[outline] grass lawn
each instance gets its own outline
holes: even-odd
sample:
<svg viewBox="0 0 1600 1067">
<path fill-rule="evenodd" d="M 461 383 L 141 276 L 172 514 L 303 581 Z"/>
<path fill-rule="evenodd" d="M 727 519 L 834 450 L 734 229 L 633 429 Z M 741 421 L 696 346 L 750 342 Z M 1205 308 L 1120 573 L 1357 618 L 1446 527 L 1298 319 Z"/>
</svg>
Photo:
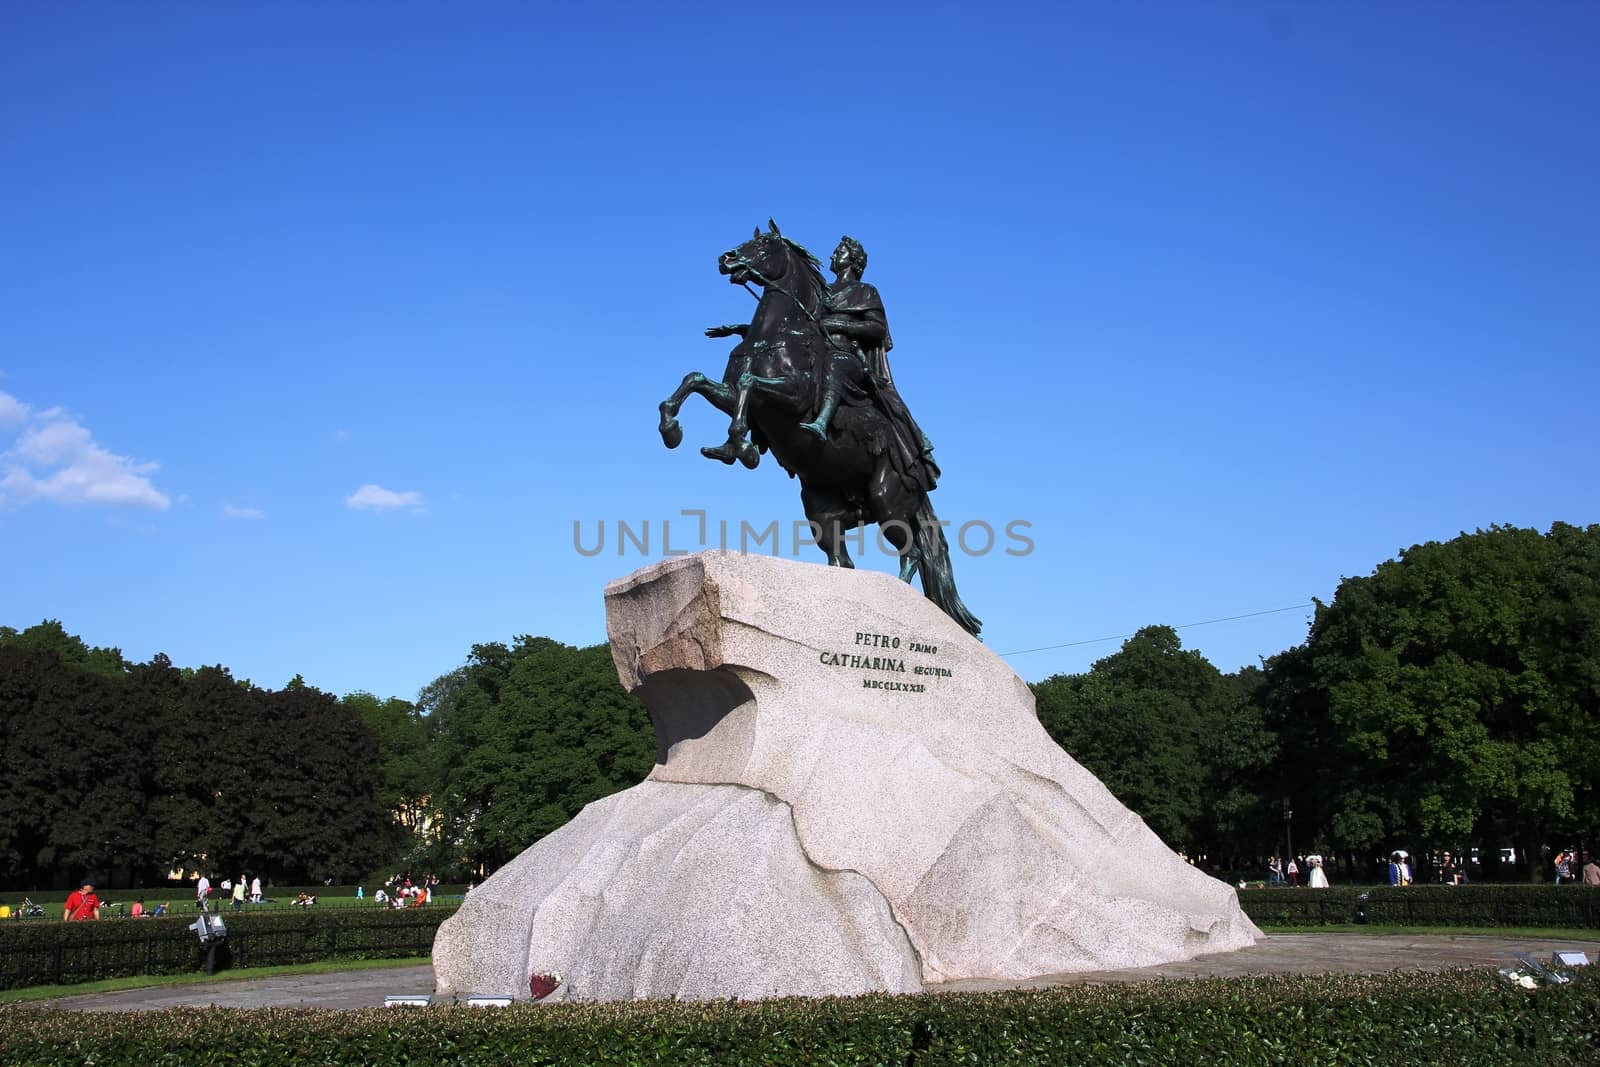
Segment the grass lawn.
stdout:
<svg viewBox="0 0 1600 1067">
<path fill-rule="evenodd" d="M 344 971 L 415 966 L 429 964 L 429 956 L 402 959 L 354 960 L 323 961 L 315 963 L 232 969 L 208 977 L 201 971 L 186 975 L 140 976 L 65 985 L 34 986 L 23 989 L 0 991 L 0 1004 L 24 1002 L 68 996 L 161 986 L 188 985 L 280 976 L 305 975 Z"/>
</svg>

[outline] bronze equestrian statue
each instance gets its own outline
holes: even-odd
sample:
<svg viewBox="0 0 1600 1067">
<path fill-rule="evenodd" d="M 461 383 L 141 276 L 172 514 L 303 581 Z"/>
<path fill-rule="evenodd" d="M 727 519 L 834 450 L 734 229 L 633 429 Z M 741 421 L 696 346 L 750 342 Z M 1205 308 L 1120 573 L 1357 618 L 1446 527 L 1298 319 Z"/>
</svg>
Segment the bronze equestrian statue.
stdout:
<svg viewBox="0 0 1600 1067">
<path fill-rule="evenodd" d="M 832 258 L 836 281 L 831 287 L 823 280 L 818 260 L 769 221 L 769 228 L 719 257 L 719 270 L 735 285 L 755 285 L 761 290 L 751 323 L 708 328 L 707 337 L 739 336 L 721 381 L 693 371 L 661 406 L 660 432 L 669 449 L 681 444 L 683 433 L 676 416 L 690 393 L 700 394 L 732 418 L 726 443 L 700 450 L 708 457 L 753 468 L 768 450 L 801 485 L 801 505 L 831 566 L 853 567 L 842 538 L 845 531 L 874 522 L 900 555 L 900 578 L 908 582 L 920 573 L 925 594 L 960 626 L 977 636 L 981 624 L 962 602 L 955 585 L 948 544 L 929 499 L 940 473 L 932 458 L 932 446 L 896 390 L 886 361 L 892 342 L 879 293 L 860 279 L 866 264 L 865 250 L 851 238 L 842 239 Z"/>
</svg>

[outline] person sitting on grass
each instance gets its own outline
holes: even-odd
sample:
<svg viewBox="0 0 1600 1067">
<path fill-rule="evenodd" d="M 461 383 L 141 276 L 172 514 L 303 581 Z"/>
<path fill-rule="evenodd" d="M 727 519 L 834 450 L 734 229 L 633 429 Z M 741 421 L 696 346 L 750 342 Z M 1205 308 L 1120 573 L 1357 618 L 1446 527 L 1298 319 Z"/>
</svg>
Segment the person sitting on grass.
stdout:
<svg viewBox="0 0 1600 1067">
<path fill-rule="evenodd" d="M 307 907 L 314 905 L 317 898 L 302 891 L 292 903 L 294 906 Z"/>
</svg>

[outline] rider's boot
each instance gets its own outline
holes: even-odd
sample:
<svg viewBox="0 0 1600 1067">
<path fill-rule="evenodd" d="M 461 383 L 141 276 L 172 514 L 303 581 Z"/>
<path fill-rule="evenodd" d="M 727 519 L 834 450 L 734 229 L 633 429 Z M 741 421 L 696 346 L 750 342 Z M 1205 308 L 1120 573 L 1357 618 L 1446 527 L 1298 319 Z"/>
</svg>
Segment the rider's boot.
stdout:
<svg viewBox="0 0 1600 1067">
<path fill-rule="evenodd" d="M 730 440 L 721 445 L 704 447 L 700 449 L 702 455 L 708 458 L 715 459 L 729 465 L 733 464 L 738 457 L 738 444 Z"/>
<path fill-rule="evenodd" d="M 818 436 L 824 442 L 829 440 L 827 431 L 840 398 L 840 388 L 835 382 L 830 381 L 824 397 L 824 401 L 817 417 L 814 421 L 807 423 L 802 423 L 800 427 Z"/>
<path fill-rule="evenodd" d="M 760 454 L 756 445 L 747 438 L 748 426 L 736 422 L 730 429 L 730 435 L 727 441 L 720 446 L 700 448 L 701 453 L 708 458 L 716 459 L 728 465 L 739 462 L 749 469 L 754 469 L 759 465 Z"/>
</svg>

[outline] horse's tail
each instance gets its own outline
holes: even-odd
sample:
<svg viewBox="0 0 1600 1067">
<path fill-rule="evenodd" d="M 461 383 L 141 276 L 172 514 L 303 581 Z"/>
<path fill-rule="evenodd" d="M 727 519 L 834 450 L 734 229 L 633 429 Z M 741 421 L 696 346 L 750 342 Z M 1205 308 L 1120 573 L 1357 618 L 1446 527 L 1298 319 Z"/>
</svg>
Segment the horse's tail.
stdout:
<svg viewBox="0 0 1600 1067">
<path fill-rule="evenodd" d="M 981 631 L 981 621 L 966 608 L 957 591 L 947 541 L 927 494 L 924 493 L 913 522 L 913 535 L 915 546 L 920 555 L 920 567 L 925 595 L 959 625 L 976 637 Z"/>
</svg>

